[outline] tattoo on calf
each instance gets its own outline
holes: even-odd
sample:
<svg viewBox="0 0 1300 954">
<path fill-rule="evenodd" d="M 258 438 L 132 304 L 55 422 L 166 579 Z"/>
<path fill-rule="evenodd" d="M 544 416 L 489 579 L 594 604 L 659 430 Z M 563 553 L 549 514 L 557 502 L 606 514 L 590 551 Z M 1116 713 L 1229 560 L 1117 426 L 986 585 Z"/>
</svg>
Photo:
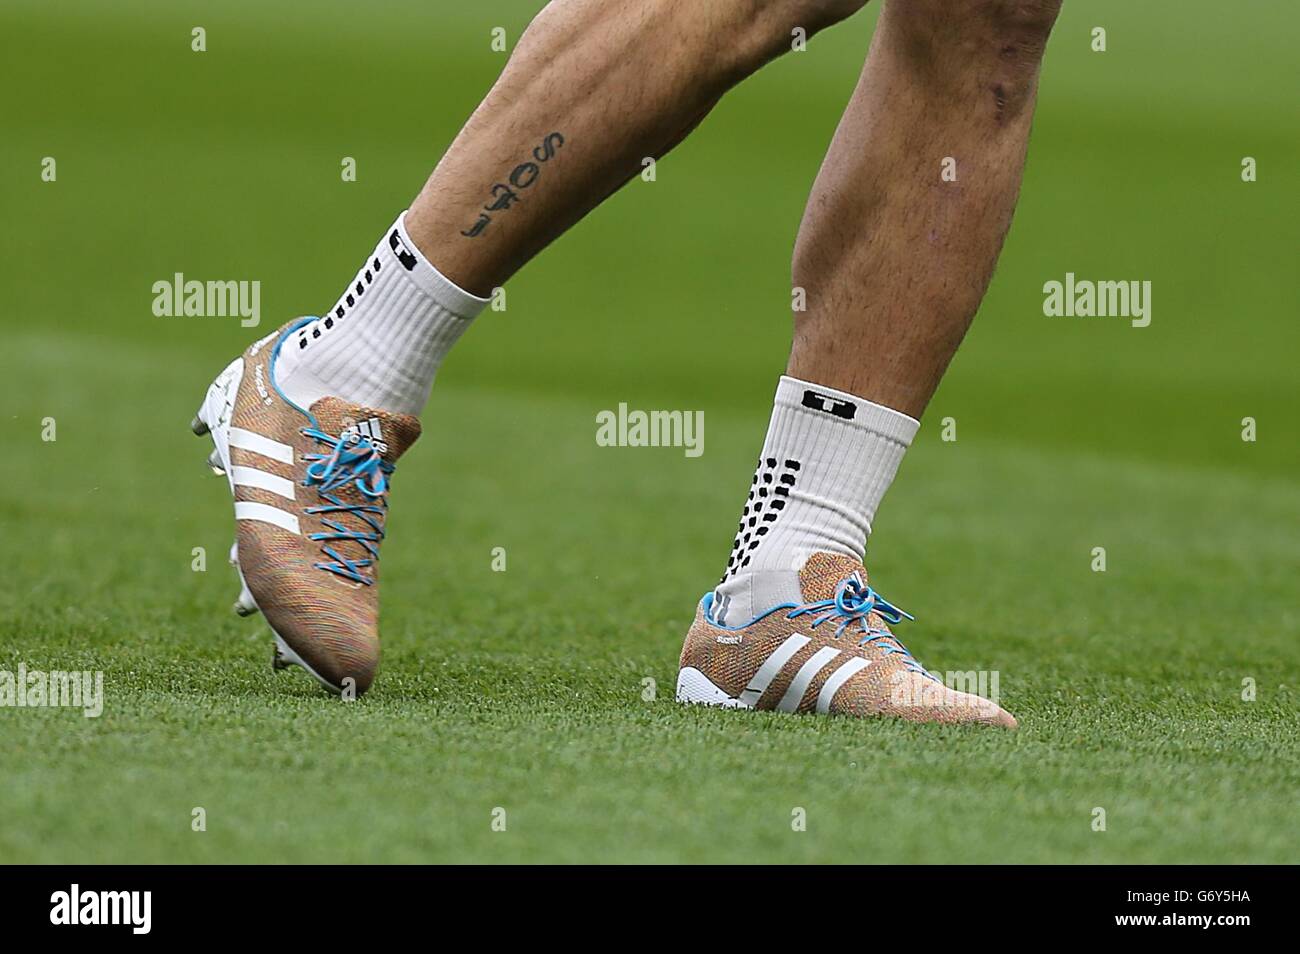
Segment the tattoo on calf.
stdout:
<svg viewBox="0 0 1300 954">
<path fill-rule="evenodd" d="M 515 166 L 508 175 L 508 182 L 498 182 L 492 186 L 490 198 L 474 225 L 460 233 L 464 237 L 476 238 L 485 232 L 494 219 L 489 213 L 505 212 L 522 199 L 522 192 L 531 188 L 537 183 L 542 173 L 543 165 L 554 158 L 565 142 L 565 137 L 559 131 L 548 134 L 541 143 L 531 151 L 532 158 Z"/>
</svg>

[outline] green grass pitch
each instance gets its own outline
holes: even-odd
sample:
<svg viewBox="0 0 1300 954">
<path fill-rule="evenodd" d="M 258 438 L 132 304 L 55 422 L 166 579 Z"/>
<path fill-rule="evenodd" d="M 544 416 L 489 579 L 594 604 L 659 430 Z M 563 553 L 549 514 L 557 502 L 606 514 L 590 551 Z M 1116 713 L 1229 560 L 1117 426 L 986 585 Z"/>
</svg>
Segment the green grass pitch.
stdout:
<svg viewBox="0 0 1300 954">
<path fill-rule="evenodd" d="M 255 334 L 330 304 L 503 65 L 488 43 L 496 25 L 513 40 L 539 3 L 314 4 L 121 2 L 8 0 L 0 9 L 6 69 L 0 173 L 3 366 L 0 487 L 0 668 L 103 670 L 105 713 L 0 707 L 0 862 L 190 862 L 1295 862 L 1299 856 L 1297 686 L 1300 681 L 1300 431 L 1296 423 L 1296 156 L 1300 141 L 1292 42 L 1300 15 L 1274 2 L 1067 3 L 1049 50 L 1022 201 L 993 286 L 883 510 L 870 547 L 874 583 L 919 618 L 900 634 L 929 668 L 996 671 L 1019 733 L 683 709 L 670 698 L 683 628 L 724 562 L 790 335 L 789 255 L 804 200 L 868 44 L 875 6 L 745 83 L 648 182 L 635 181 L 510 284 L 505 313 L 486 312 L 445 366 L 424 419 L 426 435 L 399 467 L 384 563 L 384 666 L 374 692 L 353 705 L 331 699 L 301 673 L 273 675 L 265 624 L 232 615 L 231 504 L 186 425 L 212 376 Z M 1065 276 L 1152 281 L 1152 324 L 1044 317 L 1042 285 Z M 227 318 L 155 318 L 150 285 L 174 275 L 262 282 L 260 330 Z M 596 446 L 595 414 L 618 406 L 705 411 L 705 453 Z M 190 51 L 193 27 L 206 29 L 207 52 Z M 356 159 L 357 182 L 341 181 L 342 157 Z M 1242 182 L 1242 158 L 1257 160 L 1258 181 Z M 1107 29 L 1107 51 L 1090 49 L 1095 26 Z M 940 440 L 943 418 L 956 419 L 957 441 Z M 43 158 L 56 159 L 57 180 L 41 181 Z"/>
</svg>

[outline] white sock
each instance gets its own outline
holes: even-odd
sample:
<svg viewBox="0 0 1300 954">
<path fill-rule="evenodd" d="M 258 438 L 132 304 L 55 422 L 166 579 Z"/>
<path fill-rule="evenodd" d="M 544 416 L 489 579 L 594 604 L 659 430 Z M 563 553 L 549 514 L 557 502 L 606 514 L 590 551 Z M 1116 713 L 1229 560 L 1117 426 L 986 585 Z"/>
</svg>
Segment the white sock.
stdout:
<svg viewBox="0 0 1300 954">
<path fill-rule="evenodd" d="M 405 211 L 388 231 L 333 308 L 294 333 L 282 347 L 276 366 L 276 382 L 289 400 L 305 409 L 321 397 L 332 396 L 366 406 L 399 413 L 418 414 L 426 402 L 440 362 L 487 302 L 463 290 L 442 275 L 417 248 L 404 227 Z"/>
<path fill-rule="evenodd" d="M 726 625 L 741 626 L 780 603 L 802 603 L 798 574 L 809 555 L 822 550 L 862 560 L 875 512 L 920 424 L 907 415 L 841 391 L 783 376 L 778 385 L 770 424 L 726 572 L 715 593 L 713 617 Z"/>
</svg>

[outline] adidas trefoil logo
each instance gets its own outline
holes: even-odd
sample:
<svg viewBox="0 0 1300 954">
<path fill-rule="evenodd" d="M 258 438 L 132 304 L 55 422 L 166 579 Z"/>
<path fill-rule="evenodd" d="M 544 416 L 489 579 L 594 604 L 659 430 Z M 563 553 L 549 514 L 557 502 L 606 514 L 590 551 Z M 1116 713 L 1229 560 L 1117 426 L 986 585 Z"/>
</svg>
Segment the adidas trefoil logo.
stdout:
<svg viewBox="0 0 1300 954">
<path fill-rule="evenodd" d="M 364 421 L 358 422 L 345 419 L 345 427 L 341 435 L 347 443 L 354 445 L 365 439 L 381 454 L 387 453 L 388 445 L 383 436 L 381 420 L 377 417 L 372 417 Z"/>
</svg>

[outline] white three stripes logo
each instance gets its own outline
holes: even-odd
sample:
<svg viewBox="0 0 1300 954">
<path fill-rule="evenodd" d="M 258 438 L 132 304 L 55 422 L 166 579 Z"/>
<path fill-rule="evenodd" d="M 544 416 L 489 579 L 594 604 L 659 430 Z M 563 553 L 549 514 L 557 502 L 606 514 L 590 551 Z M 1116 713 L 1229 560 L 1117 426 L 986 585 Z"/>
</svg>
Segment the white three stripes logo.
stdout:
<svg viewBox="0 0 1300 954">
<path fill-rule="evenodd" d="M 373 418 L 358 423 L 354 426 L 354 430 L 359 436 L 371 441 L 378 441 L 382 440 L 382 432 L 380 419 L 371 417 Z"/>
<path fill-rule="evenodd" d="M 738 699 L 741 704 L 752 708 L 794 656 L 811 641 L 806 635 L 792 634 L 762 664 Z M 826 646 L 817 650 L 801 665 L 776 707 L 777 711 L 794 712 L 816 676 L 842 654 L 841 650 Z M 833 696 L 853 675 L 870 665 L 869 661 L 860 657 L 852 656 L 831 674 L 819 692 L 816 705 L 817 713 L 828 713 Z"/>
<path fill-rule="evenodd" d="M 351 424 L 343 430 L 343 434 L 352 444 L 364 439 L 382 453 L 386 453 L 389 447 L 383 438 L 382 423 L 378 417 L 372 417 L 367 420 Z"/>
<path fill-rule="evenodd" d="M 228 432 L 229 445 L 287 464 L 293 464 L 294 452 L 291 446 L 241 428 L 231 427 Z M 291 501 L 295 499 L 294 483 L 290 480 L 253 467 L 233 466 L 230 471 L 232 484 L 260 489 Z M 249 501 L 235 501 L 235 520 L 253 520 L 269 523 L 294 534 L 300 534 L 299 520 L 295 514 L 267 504 Z"/>
</svg>

